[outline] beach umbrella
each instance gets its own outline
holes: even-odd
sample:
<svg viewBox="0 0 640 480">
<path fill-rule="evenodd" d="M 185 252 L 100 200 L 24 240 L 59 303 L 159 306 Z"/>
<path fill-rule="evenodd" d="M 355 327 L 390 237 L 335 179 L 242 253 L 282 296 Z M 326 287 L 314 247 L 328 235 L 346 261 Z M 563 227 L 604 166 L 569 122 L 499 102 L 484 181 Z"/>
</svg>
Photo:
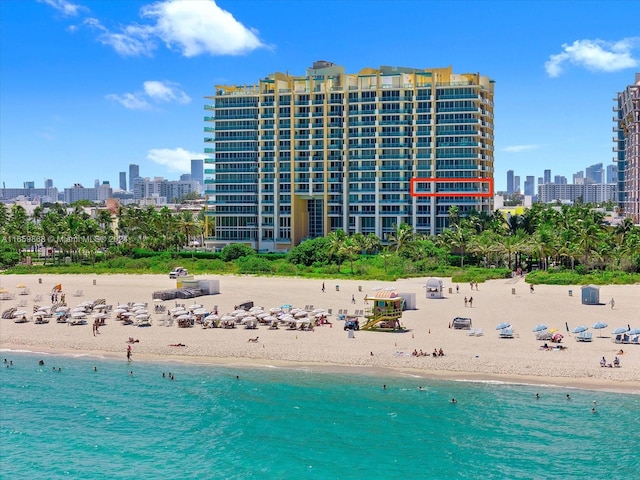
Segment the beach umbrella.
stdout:
<svg viewBox="0 0 640 480">
<path fill-rule="evenodd" d="M 543 324 L 538 324 L 533 328 L 533 332 L 540 332 L 548 329 L 547 325 Z"/>
<path fill-rule="evenodd" d="M 312 311 L 312 312 L 316 314 L 320 313 L 324 313 L 325 310 L 321 308 L 317 308 Z"/>
<path fill-rule="evenodd" d="M 143 314 L 139 314 L 135 315 L 135 318 L 138 319 L 147 319 L 149 318 L 149 314 L 145 314 L 147 313 Z"/>
<path fill-rule="evenodd" d="M 597 322 L 594 324 L 592 326 L 593 329 L 603 329 L 607 327 L 608 326 L 607 323 L 603 322 L 599 321 L 601 322 Z"/>
<path fill-rule="evenodd" d="M 41 310 L 34 312 L 34 315 L 39 316 L 44 316 L 49 314 L 49 312 Z"/>
<path fill-rule="evenodd" d="M 626 332 L 630 335 L 636 335 L 640 334 L 640 328 L 634 328 Z"/>
<path fill-rule="evenodd" d="M 196 303 L 189 306 L 188 309 L 193 310 L 197 309 L 202 308 L 202 305 Z"/>
<path fill-rule="evenodd" d="M 206 321 L 212 321 L 219 320 L 219 316 L 214 314 L 209 314 L 211 315 L 207 315 L 204 319 Z"/>
<path fill-rule="evenodd" d="M 146 307 L 146 304 L 142 302 L 137 302 L 133 304 L 133 307 Z"/>
<path fill-rule="evenodd" d="M 502 322 L 504 323 L 501 323 L 496 326 L 496 330 L 501 330 L 506 328 L 510 328 L 511 326 L 511 324 L 507 322 Z"/>
<path fill-rule="evenodd" d="M 620 334 L 625 333 L 629 330 L 625 327 L 618 327 L 611 333 L 616 335 Z"/>
<path fill-rule="evenodd" d="M 236 318 L 231 315 L 223 315 L 221 318 L 222 321 L 234 321 L 235 319 Z"/>
<path fill-rule="evenodd" d="M 190 316 L 186 314 L 182 314 L 177 317 L 177 320 L 187 320 L 191 318 Z"/>
<path fill-rule="evenodd" d="M 103 313 L 99 313 L 92 315 L 93 318 L 100 319 L 106 319 L 107 317 L 107 315 Z"/>
<path fill-rule="evenodd" d="M 153 301 L 156 303 L 160 303 L 164 300 L 160 298 L 155 298 Z"/>
<path fill-rule="evenodd" d="M 269 315 L 262 318 L 262 320 L 266 322 L 272 322 L 276 320 L 277 320 L 276 317 Z"/>
<path fill-rule="evenodd" d="M 118 308 L 113 311 L 113 312 L 117 314 L 119 314 L 126 313 L 128 310 L 120 308 Z"/>
<path fill-rule="evenodd" d="M 118 309 L 123 309 L 127 310 L 129 309 L 129 305 L 125 304 L 122 304 L 117 306 Z"/>
<path fill-rule="evenodd" d="M 71 316 L 73 318 L 85 318 L 86 316 L 87 315 L 83 312 L 73 312 Z"/>
<path fill-rule="evenodd" d="M 182 307 L 175 307 L 168 310 L 172 313 L 175 313 L 184 311 L 186 310 Z"/>
<path fill-rule="evenodd" d="M 120 314 L 122 316 L 129 317 L 134 315 L 134 313 L 132 312 L 124 312 Z"/>
<path fill-rule="evenodd" d="M 272 313 L 279 313 L 281 310 L 281 308 L 279 307 L 273 307 L 268 310 Z"/>
<path fill-rule="evenodd" d="M 308 316 L 306 311 L 299 311 L 294 314 L 295 318 L 300 318 Z"/>
<path fill-rule="evenodd" d="M 575 327 L 572 331 L 572 333 L 580 333 L 588 330 L 588 327 L 583 325 Z"/>
<path fill-rule="evenodd" d="M 99 304 L 94 307 L 95 310 L 99 310 L 106 309 L 107 307 L 107 305 L 103 304 Z"/>
<path fill-rule="evenodd" d="M 193 311 L 194 314 L 199 315 L 206 315 L 209 313 L 208 310 L 207 310 L 203 308 L 198 308 Z"/>
</svg>

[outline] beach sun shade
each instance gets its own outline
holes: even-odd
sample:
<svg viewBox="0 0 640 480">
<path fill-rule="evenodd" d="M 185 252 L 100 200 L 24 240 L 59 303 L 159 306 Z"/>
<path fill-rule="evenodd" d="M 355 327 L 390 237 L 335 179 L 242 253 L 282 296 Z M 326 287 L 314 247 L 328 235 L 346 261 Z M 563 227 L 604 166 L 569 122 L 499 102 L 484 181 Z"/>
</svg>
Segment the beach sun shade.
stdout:
<svg viewBox="0 0 640 480">
<path fill-rule="evenodd" d="M 626 332 L 630 335 L 639 335 L 640 333 L 640 328 L 634 328 Z"/>
<path fill-rule="evenodd" d="M 501 330 L 506 328 L 510 328 L 511 326 L 511 324 L 507 322 L 502 322 L 504 323 L 501 323 L 496 326 L 496 330 Z"/>
<path fill-rule="evenodd" d="M 611 333 L 616 335 L 620 334 L 625 333 L 629 330 L 625 327 L 618 327 Z"/>
<path fill-rule="evenodd" d="M 600 322 L 602 321 L 598 322 L 597 322 L 594 324 L 592 326 L 593 329 L 603 329 L 607 327 L 608 325 L 604 322 Z"/>
<path fill-rule="evenodd" d="M 574 333 L 580 333 L 585 331 L 589 328 L 583 325 L 582 325 L 576 327 L 571 331 Z"/>
<path fill-rule="evenodd" d="M 533 328 L 533 332 L 540 332 L 548 329 L 547 325 L 543 324 L 538 324 Z"/>
</svg>

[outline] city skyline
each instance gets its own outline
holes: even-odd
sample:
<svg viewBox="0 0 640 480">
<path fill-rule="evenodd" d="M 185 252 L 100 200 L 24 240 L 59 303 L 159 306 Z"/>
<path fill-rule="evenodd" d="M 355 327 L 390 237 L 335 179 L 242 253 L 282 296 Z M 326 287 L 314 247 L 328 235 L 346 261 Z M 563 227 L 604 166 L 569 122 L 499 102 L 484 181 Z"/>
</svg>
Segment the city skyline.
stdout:
<svg viewBox="0 0 640 480">
<path fill-rule="evenodd" d="M 173 178 L 190 172 L 190 160 L 204 157 L 204 98 L 216 84 L 249 84 L 265 72 L 282 71 L 301 76 L 309 63 L 321 59 L 344 65 L 350 72 L 381 65 L 451 67 L 458 72 L 481 72 L 495 80 L 495 190 L 506 190 L 506 171 L 532 172 L 552 167 L 554 174 L 570 178 L 581 165 L 612 164 L 612 111 L 614 94 L 633 81 L 640 53 L 640 42 L 633 16 L 619 14 L 635 2 L 604 3 L 555 2 L 553 17 L 544 4 L 533 2 L 375 2 L 345 2 L 336 16 L 337 4 L 312 2 L 161 1 L 99 2 L 43 0 L 0 3 L 0 57 L 2 62 L 0 91 L 3 134 L 0 144 L 0 180 L 13 188 L 33 180 L 38 186 L 47 178 L 60 188 L 78 183 L 91 186 L 96 178 L 118 185 L 120 172 L 137 163 L 143 176 Z M 371 28 L 383 21 L 393 35 Z M 451 36 L 451 25 L 465 34 Z M 430 35 L 424 36 L 423 23 L 429 24 Z"/>
</svg>

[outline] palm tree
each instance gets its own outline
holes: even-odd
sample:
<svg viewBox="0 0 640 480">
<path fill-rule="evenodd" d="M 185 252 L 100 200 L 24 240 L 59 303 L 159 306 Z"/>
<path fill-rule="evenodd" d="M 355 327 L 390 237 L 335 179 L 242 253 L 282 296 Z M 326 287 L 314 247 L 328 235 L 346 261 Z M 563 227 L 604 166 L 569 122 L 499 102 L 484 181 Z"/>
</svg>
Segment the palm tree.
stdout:
<svg viewBox="0 0 640 480">
<path fill-rule="evenodd" d="M 398 256 L 408 256 L 410 257 L 414 250 L 415 246 L 415 234 L 412 227 L 405 223 L 395 226 L 395 231 L 387 237 L 390 246 Z"/>
<path fill-rule="evenodd" d="M 342 251 L 347 235 L 343 230 L 339 229 L 330 233 L 328 236 L 327 253 L 330 257 L 335 259 L 338 266 L 338 272 L 342 263 L 342 256 L 341 258 Z"/>
</svg>

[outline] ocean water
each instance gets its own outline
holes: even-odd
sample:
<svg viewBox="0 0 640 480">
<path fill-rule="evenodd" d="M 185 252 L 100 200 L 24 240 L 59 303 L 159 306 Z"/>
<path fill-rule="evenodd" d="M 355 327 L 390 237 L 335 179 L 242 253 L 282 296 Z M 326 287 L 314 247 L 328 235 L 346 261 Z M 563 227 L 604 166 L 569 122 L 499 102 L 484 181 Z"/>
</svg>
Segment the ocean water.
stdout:
<svg viewBox="0 0 640 480">
<path fill-rule="evenodd" d="M 547 387 L 491 383 L 451 382 L 412 377 L 381 377 L 274 368 L 237 369 L 214 366 L 131 362 L 85 357 L 35 354 L 1 351 L 1 357 L 14 362 L 12 366 L 0 365 L 0 478 L 43 479 L 355 479 L 456 478 L 539 479 L 545 478 L 636 479 L 640 468 L 640 396 Z"/>
</svg>

